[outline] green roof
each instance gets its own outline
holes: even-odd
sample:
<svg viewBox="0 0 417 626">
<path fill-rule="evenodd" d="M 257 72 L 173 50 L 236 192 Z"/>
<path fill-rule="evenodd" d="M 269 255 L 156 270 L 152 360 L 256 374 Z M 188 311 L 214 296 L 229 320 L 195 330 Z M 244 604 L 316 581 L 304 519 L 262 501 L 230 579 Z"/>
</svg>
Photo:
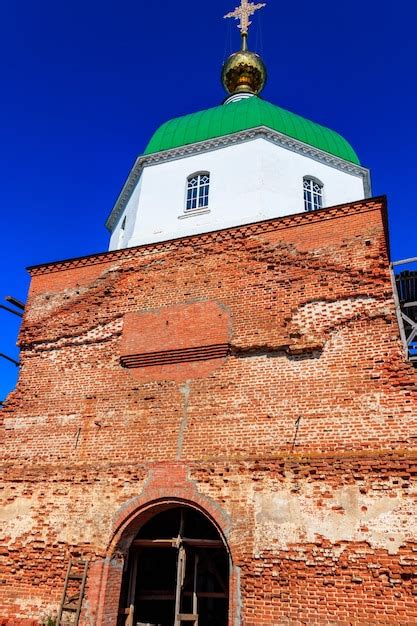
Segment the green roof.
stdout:
<svg viewBox="0 0 417 626">
<path fill-rule="evenodd" d="M 144 154 L 150 154 L 176 148 L 262 126 L 267 127 L 345 160 L 359 165 L 360 161 L 350 144 L 339 134 L 329 129 L 263 100 L 258 97 L 252 97 L 202 111 L 171 120 L 162 125 L 155 133 L 148 144 Z"/>
</svg>

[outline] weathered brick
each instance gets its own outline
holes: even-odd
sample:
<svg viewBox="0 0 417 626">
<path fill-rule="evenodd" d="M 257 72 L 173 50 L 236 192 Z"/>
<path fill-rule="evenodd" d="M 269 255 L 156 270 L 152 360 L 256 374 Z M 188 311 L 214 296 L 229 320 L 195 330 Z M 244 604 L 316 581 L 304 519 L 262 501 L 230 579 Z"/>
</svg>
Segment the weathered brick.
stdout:
<svg viewBox="0 0 417 626">
<path fill-rule="evenodd" d="M 135 532 L 137 515 L 151 516 L 153 503 L 171 499 L 192 504 L 207 514 L 225 535 L 233 562 L 230 586 L 230 624 L 261 625 L 300 624 L 417 624 L 417 543 L 415 517 L 417 461 L 417 373 L 405 360 L 399 336 L 388 266 L 384 198 L 376 198 L 316 212 L 32 269 L 32 285 L 20 337 L 22 368 L 18 384 L 1 413 L 4 440 L 2 573 L 0 591 L 0 625 L 31 626 L 56 615 L 69 557 L 91 559 L 82 624 L 115 624 L 126 549 Z M 120 366 L 122 354 L 159 352 L 228 342 L 230 355 L 218 360 L 153 366 L 133 371 Z"/>
</svg>

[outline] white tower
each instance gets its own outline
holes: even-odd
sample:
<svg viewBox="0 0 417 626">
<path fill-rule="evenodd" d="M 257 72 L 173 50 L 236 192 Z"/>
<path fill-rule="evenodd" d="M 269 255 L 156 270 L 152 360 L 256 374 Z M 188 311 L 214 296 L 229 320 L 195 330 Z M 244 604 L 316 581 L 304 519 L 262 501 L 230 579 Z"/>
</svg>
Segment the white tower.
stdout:
<svg viewBox="0 0 417 626">
<path fill-rule="evenodd" d="M 242 49 L 227 59 L 222 71 L 223 84 L 229 95 L 223 105 L 169 121 L 159 128 L 152 137 L 143 155 L 138 158 L 107 221 L 107 226 L 111 233 L 110 250 L 150 243 L 226 228 L 359 200 L 371 195 L 369 170 L 361 166 L 358 157 L 348 142 L 337 133 L 263 100 L 259 96 L 266 82 L 266 69 L 260 57 L 246 48 L 250 14 L 263 6 L 243 0 L 242 6 L 226 16 L 238 18 L 242 37 Z"/>
</svg>

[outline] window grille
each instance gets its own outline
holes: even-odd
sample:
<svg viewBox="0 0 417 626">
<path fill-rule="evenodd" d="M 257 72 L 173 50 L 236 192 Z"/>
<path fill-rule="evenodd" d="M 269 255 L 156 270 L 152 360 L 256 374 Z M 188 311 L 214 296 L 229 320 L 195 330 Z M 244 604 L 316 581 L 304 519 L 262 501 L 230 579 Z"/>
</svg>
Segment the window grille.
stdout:
<svg viewBox="0 0 417 626">
<path fill-rule="evenodd" d="M 208 172 L 204 173 L 194 174 L 187 179 L 187 188 L 186 211 L 207 208 L 209 203 L 210 174 Z"/>
<path fill-rule="evenodd" d="M 305 211 L 314 211 L 323 207 L 323 185 L 318 181 L 312 178 L 304 178 L 303 184 L 304 194 L 304 205 Z"/>
</svg>

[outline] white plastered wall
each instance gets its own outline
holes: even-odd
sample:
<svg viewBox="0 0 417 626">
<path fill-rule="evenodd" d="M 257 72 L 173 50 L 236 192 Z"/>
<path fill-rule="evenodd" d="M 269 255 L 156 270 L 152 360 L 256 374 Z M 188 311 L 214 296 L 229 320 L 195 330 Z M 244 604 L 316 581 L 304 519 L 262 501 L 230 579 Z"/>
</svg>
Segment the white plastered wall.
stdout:
<svg viewBox="0 0 417 626">
<path fill-rule="evenodd" d="M 311 176 L 323 182 L 324 206 L 332 206 L 365 198 L 364 183 L 361 175 L 343 171 L 312 158 L 277 145 L 261 137 L 253 140 L 203 153 L 144 167 L 140 180 L 116 226 L 111 238 L 110 249 L 115 249 L 167 240 L 292 214 L 304 211 L 303 186 L 303 176 Z M 210 183 L 209 211 L 201 214 L 185 213 L 186 180 L 189 175 L 200 171 L 210 171 Z M 126 215 L 126 229 L 123 237 L 119 230 Z"/>
</svg>

